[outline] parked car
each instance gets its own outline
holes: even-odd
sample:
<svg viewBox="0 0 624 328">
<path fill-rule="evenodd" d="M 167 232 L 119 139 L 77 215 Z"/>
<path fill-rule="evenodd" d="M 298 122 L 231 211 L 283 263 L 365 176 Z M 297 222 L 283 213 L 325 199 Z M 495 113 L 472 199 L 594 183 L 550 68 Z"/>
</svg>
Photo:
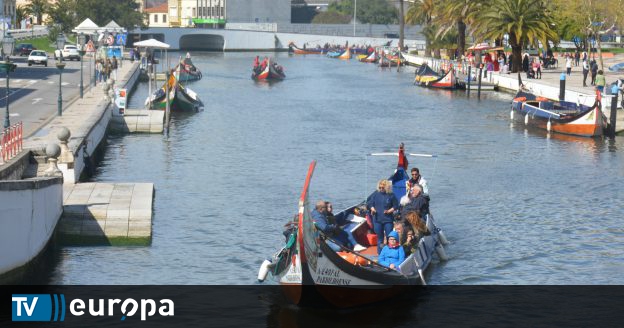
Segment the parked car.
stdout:
<svg viewBox="0 0 624 328">
<path fill-rule="evenodd" d="M 620 63 L 618 63 L 609 67 L 608 69 L 611 71 L 616 72 L 620 71 L 624 71 L 624 62 Z"/>
<path fill-rule="evenodd" d="M 63 49 L 61 50 L 57 49 L 54 53 L 54 58 L 56 59 L 63 58 L 63 60 L 75 60 L 79 61 L 80 60 L 80 56 L 77 48 L 76 45 L 65 45 Z"/>
<path fill-rule="evenodd" d="M 24 56 L 28 56 L 32 50 L 36 50 L 36 47 L 29 43 L 19 43 L 21 44 L 17 44 L 14 50 L 14 55 Z"/>
<path fill-rule="evenodd" d="M 41 50 L 32 50 L 28 57 L 28 66 L 32 66 L 34 64 L 39 64 L 43 65 L 47 67 L 48 57 L 46 52 Z"/>
</svg>

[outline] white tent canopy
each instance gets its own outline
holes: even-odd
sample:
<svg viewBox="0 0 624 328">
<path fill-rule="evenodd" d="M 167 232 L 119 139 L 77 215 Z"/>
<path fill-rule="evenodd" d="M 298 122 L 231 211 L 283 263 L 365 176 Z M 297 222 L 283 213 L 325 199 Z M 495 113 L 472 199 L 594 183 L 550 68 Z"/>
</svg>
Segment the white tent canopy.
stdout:
<svg viewBox="0 0 624 328">
<path fill-rule="evenodd" d="M 104 32 L 104 31 L 112 33 L 125 33 L 126 31 L 126 29 L 117 24 L 114 20 L 111 20 L 109 23 L 104 26 L 105 27 L 100 28 L 100 32 Z"/>
<path fill-rule="evenodd" d="M 100 29 L 101 28 L 91 20 L 88 18 L 81 23 L 72 30 L 72 32 L 79 33 L 92 34 Z"/>
<path fill-rule="evenodd" d="M 138 47 L 154 48 L 159 49 L 166 49 L 170 48 L 170 45 L 159 41 L 154 39 L 149 39 L 147 40 L 140 41 L 138 42 L 134 42 L 133 46 Z"/>
</svg>

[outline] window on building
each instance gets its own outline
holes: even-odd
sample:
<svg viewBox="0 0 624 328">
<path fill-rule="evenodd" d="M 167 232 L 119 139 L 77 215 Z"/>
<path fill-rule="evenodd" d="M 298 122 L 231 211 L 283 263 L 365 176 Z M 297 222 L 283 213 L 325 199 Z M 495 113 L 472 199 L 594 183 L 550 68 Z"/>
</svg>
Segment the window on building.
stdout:
<svg viewBox="0 0 624 328">
<path fill-rule="evenodd" d="M 154 16 L 154 23 L 158 23 L 158 15 L 156 14 L 154 14 L 153 18 Z"/>
<path fill-rule="evenodd" d="M 166 14 L 162 14 L 162 22 L 165 23 L 167 22 L 167 18 Z"/>
</svg>

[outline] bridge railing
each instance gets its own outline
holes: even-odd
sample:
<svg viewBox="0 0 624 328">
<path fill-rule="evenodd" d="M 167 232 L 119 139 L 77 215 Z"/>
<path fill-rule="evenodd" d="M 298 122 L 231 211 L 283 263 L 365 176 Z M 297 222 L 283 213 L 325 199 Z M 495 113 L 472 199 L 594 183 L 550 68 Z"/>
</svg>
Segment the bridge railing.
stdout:
<svg viewBox="0 0 624 328">
<path fill-rule="evenodd" d="M 17 155 L 18 153 L 22 151 L 23 139 L 23 123 L 19 122 L 3 130 L 0 136 L 0 150 L 2 163 L 6 162 Z"/>
</svg>

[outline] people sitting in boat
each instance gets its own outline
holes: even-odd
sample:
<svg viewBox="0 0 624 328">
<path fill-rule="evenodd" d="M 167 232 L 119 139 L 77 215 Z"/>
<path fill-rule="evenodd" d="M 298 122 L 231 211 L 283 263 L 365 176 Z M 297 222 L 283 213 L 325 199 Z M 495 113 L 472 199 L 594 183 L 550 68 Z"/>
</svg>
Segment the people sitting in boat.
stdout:
<svg viewBox="0 0 624 328">
<path fill-rule="evenodd" d="M 269 61 L 268 59 L 269 58 L 265 56 L 260 66 L 262 72 L 263 71 L 265 70 L 267 66 Z"/>
<path fill-rule="evenodd" d="M 317 228 L 324 233 L 327 237 L 331 238 L 331 240 L 327 239 L 327 243 L 333 251 L 340 251 L 341 249 L 340 245 L 348 249 L 352 249 L 357 252 L 364 250 L 367 248 L 359 244 L 358 244 L 351 232 L 343 230 L 336 223 L 332 224 L 328 221 L 327 212 L 327 203 L 323 200 L 319 200 L 316 204 L 314 209 L 311 214 L 313 220 Z M 341 245 L 336 244 L 336 242 L 340 244 Z"/>
<path fill-rule="evenodd" d="M 378 236 L 377 241 L 378 252 L 380 252 L 382 244 L 392 230 L 393 229 L 394 213 L 399 207 L 398 201 L 397 201 L 392 192 L 392 183 L 388 180 L 383 179 L 378 182 L 377 189 L 367 200 L 367 206 L 369 207 L 373 220 L 373 226 L 375 234 Z"/>
<path fill-rule="evenodd" d="M 422 187 L 418 184 L 411 186 L 411 188 L 408 197 L 402 197 L 401 201 L 402 205 L 401 211 L 401 216 L 404 220 L 406 214 L 411 211 L 415 211 L 422 217 L 429 213 L 429 203 L 422 191 Z"/>
<path fill-rule="evenodd" d="M 381 252 L 380 252 L 378 260 L 379 264 L 383 265 L 392 269 L 398 269 L 399 265 L 405 260 L 405 254 L 403 248 L 399 242 L 399 237 L 397 231 L 391 231 L 388 235 L 388 245 L 384 246 Z"/>
<path fill-rule="evenodd" d="M 417 240 L 416 240 L 414 232 L 412 228 L 409 227 L 404 230 L 406 230 L 405 237 L 405 241 L 401 243 L 406 257 L 407 257 L 416 251 L 417 245 Z"/>
<path fill-rule="evenodd" d="M 411 177 L 408 182 L 411 190 L 411 186 L 416 185 L 420 185 L 422 188 L 423 194 L 425 197 L 429 197 L 429 192 L 427 180 L 420 175 L 419 170 L 416 166 L 411 169 Z"/>
<path fill-rule="evenodd" d="M 425 220 L 422 219 L 418 212 L 414 211 L 411 211 L 406 213 L 405 217 L 405 221 L 407 225 L 409 225 L 414 233 L 414 242 L 417 244 L 420 239 L 425 236 L 430 235 L 430 232 L 427 227 Z"/>
</svg>

